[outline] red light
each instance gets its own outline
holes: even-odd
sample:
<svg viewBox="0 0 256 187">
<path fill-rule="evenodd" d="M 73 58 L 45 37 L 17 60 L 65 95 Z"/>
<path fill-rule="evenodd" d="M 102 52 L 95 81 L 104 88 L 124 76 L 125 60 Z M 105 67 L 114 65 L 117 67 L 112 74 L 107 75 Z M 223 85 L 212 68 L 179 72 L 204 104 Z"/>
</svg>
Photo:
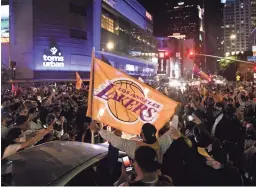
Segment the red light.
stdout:
<svg viewBox="0 0 256 187">
<path fill-rule="evenodd" d="M 165 52 L 165 56 L 168 56 L 170 54 L 167 52 Z"/>
<path fill-rule="evenodd" d="M 189 55 L 192 55 L 190 56 L 194 55 L 194 52 L 193 51 L 190 51 Z"/>
<path fill-rule="evenodd" d="M 188 54 L 190 59 L 194 59 L 195 55 L 195 54 L 193 50 L 190 50 Z"/>
<path fill-rule="evenodd" d="M 253 69 L 256 74 L 256 65 L 254 65 Z"/>
</svg>

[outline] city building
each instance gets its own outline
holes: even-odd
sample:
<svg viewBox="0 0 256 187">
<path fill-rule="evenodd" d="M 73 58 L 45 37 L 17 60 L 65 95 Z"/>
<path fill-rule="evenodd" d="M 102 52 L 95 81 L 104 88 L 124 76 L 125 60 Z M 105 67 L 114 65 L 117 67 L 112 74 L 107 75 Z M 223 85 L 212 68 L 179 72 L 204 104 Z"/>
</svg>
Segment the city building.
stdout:
<svg viewBox="0 0 256 187">
<path fill-rule="evenodd" d="M 160 55 L 161 57 L 160 53 L 164 52 L 166 67 L 165 66 L 166 71 L 165 76 L 172 78 L 176 78 L 176 79 L 181 77 L 190 79 L 192 76 L 192 71 L 194 63 L 194 60 L 190 58 L 186 49 L 193 49 L 194 47 L 194 40 L 192 39 L 184 39 L 184 36 L 175 34 L 177 35 L 175 35 L 171 37 L 158 37 L 158 44 L 159 56 L 158 54 L 159 61 L 161 60 Z"/>
<path fill-rule="evenodd" d="M 141 75 L 147 77 L 155 74 L 157 63 L 155 59 L 157 50 L 156 39 L 153 35 L 153 17 L 146 9 L 135 0 L 124 0 L 120 1 L 114 0 L 55 0 L 45 4 L 45 0 L 10 0 L 0 8 L 7 9 L 9 12 L 4 21 L 4 32 L 0 32 L 3 37 L 1 41 L 2 55 L 1 62 L 9 66 L 10 61 L 16 62 L 16 79 L 19 80 L 48 80 L 74 80 L 76 70 L 83 79 L 88 79 L 91 66 L 92 52 L 94 47 L 96 57 L 107 59 L 111 65 L 134 76 Z"/>
<path fill-rule="evenodd" d="M 184 35 L 186 39 L 193 39 L 194 41 L 194 50 L 198 53 L 204 53 L 204 10 L 201 3 L 194 4 L 190 1 L 179 1 L 174 7 L 172 3 L 170 6 L 167 2 L 167 12 L 168 26 L 167 30 L 168 34 L 172 36 L 176 34 L 174 33 L 179 33 L 180 35 Z"/>
<path fill-rule="evenodd" d="M 256 45 L 256 28 L 253 28 L 255 29 L 251 32 L 249 42 L 249 49 L 252 49 L 254 45 L 255 47 Z"/>
<path fill-rule="evenodd" d="M 250 42 L 251 32 L 254 30 L 256 21 L 256 1 L 254 0 L 226 0 L 226 4 L 224 6 L 223 16 L 224 24 L 223 23 L 224 31 L 224 51 L 226 56 L 233 55 L 244 52 L 250 50 Z"/>
<path fill-rule="evenodd" d="M 252 48 L 252 46 L 256 46 L 256 0 L 251 0 L 251 19 L 252 29 L 253 29 L 250 35 L 249 44 L 249 48 Z"/>
<path fill-rule="evenodd" d="M 219 19 L 220 23 L 220 28 L 219 32 L 220 31 L 217 38 L 217 54 L 220 56 L 224 56 L 224 26 L 223 11 L 224 7 L 222 5 L 221 9 L 220 13 L 221 11 L 220 21 Z"/>
</svg>

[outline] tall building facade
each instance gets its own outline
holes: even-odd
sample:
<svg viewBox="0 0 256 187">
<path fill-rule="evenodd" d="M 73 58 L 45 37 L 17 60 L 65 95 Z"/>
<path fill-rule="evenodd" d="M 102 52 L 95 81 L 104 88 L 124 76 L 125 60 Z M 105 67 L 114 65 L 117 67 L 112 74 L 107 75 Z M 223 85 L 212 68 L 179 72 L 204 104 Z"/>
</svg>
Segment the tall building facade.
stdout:
<svg viewBox="0 0 256 187">
<path fill-rule="evenodd" d="M 255 46 L 256 46 L 256 0 L 251 0 L 251 22 L 253 31 L 251 33 L 249 41 L 250 41 L 250 47 Z"/>
<path fill-rule="evenodd" d="M 244 53 L 242 52 L 250 50 L 250 42 L 251 34 L 255 27 L 256 21 L 256 1 L 254 0 L 227 0 L 225 5 L 224 8 L 223 15 L 224 25 L 223 23 L 224 31 L 224 51 L 226 55 L 226 56 L 233 55 L 240 53 Z"/>
<path fill-rule="evenodd" d="M 172 36 L 177 34 L 186 36 L 185 37 L 185 39 L 193 39 L 194 43 L 194 50 L 198 53 L 204 53 L 205 49 L 204 42 L 205 38 L 204 21 L 204 9 L 200 3 L 196 4 L 190 2 L 192 1 L 180 1 L 175 5 L 177 6 L 170 6 L 169 8 L 167 3 L 167 8 L 168 30 L 168 34 Z M 199 57 L 195 59 L 197 63 L 198 61 L 198 65 L 204 65 L 201 63 L 205 60 Z"/>
<path fill-rule="evenodd" d="M 24 80 L 31 79 L 44 79 L 55 80 L 60 79 L 75 80 L 75 71 L 79 72 L 82 78 L 89 78 L 91 62 L 92 49 L 95 48 L 95 54 L 99 59 L 103 56 L 108 59 L 112 66 L 135 76 L 140 75 L 148 76 L 154 74 L 157 64 L 152 61 L 157 51 L 156 39 L 153 35 L 153 19 L 151 14 L 141 5 L 135 0 L 62 0 L 55 0 L 50 3 L 45 3 L 45 0 L 10 0 L 4 5 L 5 15 L 1 35 L 5 37 L 1 44 L 2 47 L 1 52 L 2 53 L 1 62 L 8 66 L 9 61 L 16 61 L 16 79 Z"/>
</svg>

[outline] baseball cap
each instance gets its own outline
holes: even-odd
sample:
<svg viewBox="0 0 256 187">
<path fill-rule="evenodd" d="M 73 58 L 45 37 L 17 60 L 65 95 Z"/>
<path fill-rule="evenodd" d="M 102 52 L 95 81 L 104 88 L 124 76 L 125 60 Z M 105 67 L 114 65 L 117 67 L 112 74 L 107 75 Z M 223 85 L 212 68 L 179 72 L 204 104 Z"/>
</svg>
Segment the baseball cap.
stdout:
<svg viewBox="0 0 256 187">
<path fill-rule="evenodd" d="M 152 144 L 156 142 L 156 134 L 157 130 L 154 125 L 153 125 L 149 123 L 145 123 L 142 127 L 142 131 L 145 137 L 146 141 L 146 143 Z"/>
</svg>

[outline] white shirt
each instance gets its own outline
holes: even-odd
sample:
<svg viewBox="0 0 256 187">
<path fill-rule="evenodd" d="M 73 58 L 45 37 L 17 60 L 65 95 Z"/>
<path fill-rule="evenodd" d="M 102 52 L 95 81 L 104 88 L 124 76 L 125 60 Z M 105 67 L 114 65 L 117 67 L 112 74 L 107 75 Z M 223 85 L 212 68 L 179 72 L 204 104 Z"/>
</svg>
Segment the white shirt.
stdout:
<svg viewBox="0 0 256 187">
<path fill-rule="evenodd" d="M 215 136 L 215 134 L 217 126 L 222 119 L 224 115 L 222 112 L 216 119 L 211 131 L 211 136 Z"/>
<path fill-rule="evenodd" d="M 3 159 L 12 155 L 13 154 L 17 153 L 17 151 L 21 148 L 21 144 L 13 144 L 9 145 L 5 150 L 2 158 Z"/>
<path fill-rule="evenodd" d="M 42 125 L 38 123 L 36 123 L 32 121 L 31 120 L 29 127 L 30 130 L 35 131 L 41 129 L 42 129 Z"/>
</svg>

